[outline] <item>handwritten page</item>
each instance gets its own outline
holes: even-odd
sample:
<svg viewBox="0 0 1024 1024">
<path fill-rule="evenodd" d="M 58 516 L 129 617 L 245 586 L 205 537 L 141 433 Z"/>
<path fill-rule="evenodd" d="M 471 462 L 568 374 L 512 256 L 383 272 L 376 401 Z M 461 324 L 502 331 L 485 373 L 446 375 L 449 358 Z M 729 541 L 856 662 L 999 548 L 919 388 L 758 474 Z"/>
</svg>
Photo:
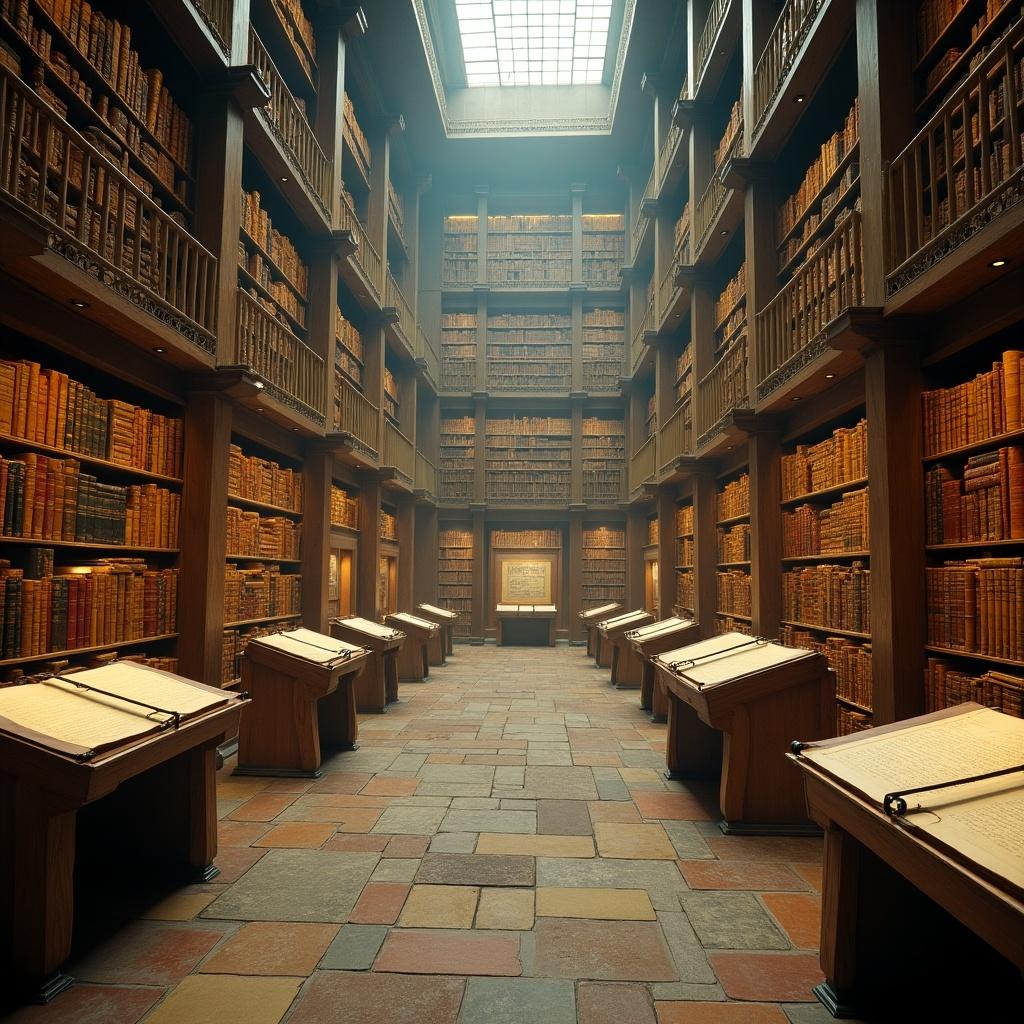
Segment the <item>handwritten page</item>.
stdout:
<svg viewBox="0 0 1024 1024">
<path fill-rule="evenodd" d="M 336 620 L 348 627 L 371 636 L 384 639 L 394 639 L 399 635 L 399 631 L 387 626 L 378 624 L 360 617 L 353 617 L 340 620 Z"/>
<path fill-rule="evenodd" d="M 586 619 L 596 618 L 603 614 L 609 613 L 619 608 L 618 604 L 613 602 L 590 609 L 581 613 L 581 618 Z"/>
<path fill-rule="evenodd" d="M 345 656 L 345 652 L 351 652 L 350 657 L 357 653 L 362 653 L 363 649 L 338 639 L 304 628 L 300 628 L 253 639 L 250 643 L 256 643 L 317 664 L 325 665 Z"/>
<path fill-rule="evenodd" d="M 437 624 L 410 614 L 410 613 L 399 612 L 397 613 L 392 613 L 389 618 L 430 632 L 434 632 L 439 628 Z"/>
<path fill-rule="evenodd" d="M 648 625 L 637 628 L 629 633 L 630 639 L 648 639 L 664 632 L 670 632 L 683 626 L 690 626 L 692 622 L 675 617 L 671 617 Z"/>
<path fill-rule="evenodd" d="M 457 614 L 449 610 L 445 609 L 425 603 L 422 603 L 417 607 L 432 614 L 440 615 L 447 619 L 453 619 L 457 618 Z"/>
<path fill-rule="evenodd" d="M 600 624 L 607 629 L 617 629 L 641 618 L 647 615 L 646 611 L 642 609 L 636 609 L 630 612 L 622 614 L 604 621 Z"/>
</svg>

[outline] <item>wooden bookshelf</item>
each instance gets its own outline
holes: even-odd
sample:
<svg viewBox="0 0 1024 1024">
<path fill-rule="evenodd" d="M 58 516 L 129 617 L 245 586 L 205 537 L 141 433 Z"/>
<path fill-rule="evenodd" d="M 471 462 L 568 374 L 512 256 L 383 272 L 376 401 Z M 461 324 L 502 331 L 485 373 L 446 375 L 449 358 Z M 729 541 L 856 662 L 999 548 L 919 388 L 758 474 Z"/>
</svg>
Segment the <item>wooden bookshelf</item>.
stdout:
<svg viewBox="0 0 1024 1024">
<path fill-rule="evenodd" d="M 455 215 L 445 217 L 444 224 L 442 258 L 442 283 L 445 288 L 471 288 L 478 282 L 478 230 L 479 218 L 474 215 Z"/>
<path fill-rule="evenodd" d="M 487 500 L 504 504 L 567 504 L 571 499 L 572 432 L 570 419 L 553 416 L 524 416 L 505 418 L 487 418 L 485 432 L 485 483 Z"/>
<path fill-rule="evenodd" d="M 349 94 L 345 92 L 343 102 L 343 178 L 345 185 L 350 192 L 354 189 L 362 197 L 371 190 L 371 151 L 369 143 L 357 117 L 355 106 Z M 359 210 L 359 203 L 355 202 L 355 209 Z"/>
<path fill-rule="evenodd" d="M 441 372 L 440 389 L 444 391 L 468 393 L 474 391 L 476 374 L 477 330 L 477 313 L 442 313 L 441 318 Z"/>
<path fill-rule="evenodd" d="M 488 315 L 486 357 L 488 389 L 493 391 L 536 392 L 569 392 L 571 384 L 572 354 L 572 328 L 570 315 L 554 313 L 531 314 L 500 313 Z"/>
<path fill-rule="evenodd" d="M 582 249 L 583 281 L 588 284 L 603 285 L 618 288 L 620 281 L 620 271 L 625 259 L 625 241 L 624 214 L 582 214 Z"/>
<path fill-rule="evenodd" d="M 399 398 L 397 382 L 394 374 L 390 368 L 385 365 L 383 377 L 383 387 L 384 409 L 385 415 L 395 426 L 399 426 L 400 399 Z"/>
<path fill-rule="evenodd" d="M 440 423 L 440 498 L 466 503 L 473 500 L 476 456 L 476 433 L 475 420 L 473 416 L 443 418 Z"/>
<path fill-rule="evenodd" d="M 582 535 L 583 543 L 581 569 L 581 609 L 585 610 L 615 601 L 621 604 L 625 603 L 626 566 L 625 532 L 621 527 L 600 526 L 584 529 Z"/>
<path fill-rule="evenodd" d="M 352 323 L 347 320 L 340 309 L 336 307 L 334 328 L 335 338 L 335 375 L 346 378 L 356 389 L 362 393 L 364 372 L 364 353 L 362 336 Z"/>
<path fill-rule="evenodd" d="M 443 526 L 439 533 L 438 574 L 438 598 L 441 606 L 459 614 L 453 628 L 456 636 L 467 637 L 471 635 L 473 607 L 472 599 L 474 551 L 472 530 Z"/>
<path fill-rule="evenodd" d="M 738 620 L 742 623 L 751 622 L 751 575 L 749 562 L 750 542 L 750 478 L 747 470 L 728 474 L 719 480 L 716 497 L 717 539 L 717 559 L 721 564 L 716 569 L 716 631 L 728 631 L 722 622 Z M 736 554 L 748 557 L 731 558 Z"/>
<path fill-rule="evenodd" d="M 693 616 L 696 611 L 695 561 L 696 553 L 695 549 L 694 508 L 692 498 L 678 504 L 675 514 L 675 533 L 676 545 L 675 549 L 676 591 L 674 612 Z"/>
<path fill-rule="evenodd" d="M 397 542 L 397 518 L 394 512 L 381 509 L 379 516 L 379 538 L 384 541 L 395 543 Z"/>
<path fill-rule="evenodd" d="M 744 262 L 733 277 L 729 279 L 715 300 L 713 312 L 715 326 L 714 335 L 714 355 L 717 360 L 741 341 L 745 344 L 747 327 L 746 282 L 746 266 Z"/>
<path fill-rule="evenodd" d="M 582 449 L 581 453 L 584 501 L 594 503 L 607 503 L 621 501 L 625 493 L 626 473 L 625 426 L 623 420 L 597 417 L 585 417 L 582 426 Z"/>
<path fill-rule="evenodd" d="M 357 494 L 348 488 L 332 483 L 331 490 L 330 525 L 332 529 L 336 528 L 355 531 L 359 531 L 359 499 Z"/>
<path fill-rule="evenodd" d="M 583 339 L 583 385 L 586 392 L 617 392 L 623 373 L 625 318 L 623 310 L 596 308 L 584 310 L 582 327 Z"/>
<path fill-rule="evenodd" d="M 488 216 L 487 231 L 487 282 L 496 288 L 551 287 L 567 288 L 572 279 L 572 217 L 568 215 L 545 215 L 518 214 Z"/>
</svg>

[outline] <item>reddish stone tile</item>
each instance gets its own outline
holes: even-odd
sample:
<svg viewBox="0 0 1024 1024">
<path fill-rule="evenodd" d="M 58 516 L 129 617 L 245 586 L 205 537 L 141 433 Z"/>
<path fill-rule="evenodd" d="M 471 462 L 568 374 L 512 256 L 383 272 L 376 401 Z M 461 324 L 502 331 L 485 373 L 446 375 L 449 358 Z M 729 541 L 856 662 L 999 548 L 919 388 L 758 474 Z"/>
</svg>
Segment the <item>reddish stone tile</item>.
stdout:
<svg viewBox="0 0 1024 1024">
<path fill-rule="evenodd" d="M 621 758 L 616 754 L 611 754 L 597 753 L 572 749 L 571 752 L 572 761 L 575 766 L 600 766 L 619 767 L 621 764 Z"/>
<path fill-rule="evenodd" d="M 264 791 L 268 793 L 284 793 L 301 794 L 307 792 L 313 784 L 312 781 L 300 779 L 277 779 L 269 783 Z"/>
<path fill-rule="evenodd" d="M 644 819 L 688 820 L 712 820 L 720 816 L 717 808 L 706 800 L 690 794 L 647 791 L 638 791 L 630 793 L 633 800 Z"/>
<path fill-rule="evenodd" d="M 51 1004 L 23 1007 L 4 1019 L 9 1024 L 136 1024 L 164 993 L 164 989 L 155 987 L 121 987 L 105 985 L 94 985 L 78 982 Z"/>
<path fill-rule="evenodd" d="M 263 922 L 252 922 L 246 924 L 213 953 L 200 967 L 200 973 L 307 977 L 311 973 L 340 929 L 339 924 Z"/>
<path fill-rule="evenodd" d="M 214 880 L 218 883 L 230 884 L 236 881 L 264 855 L 266 851 L 250 847 L 236 846 L 227 846 L 218 851 L 214 862 L 220 873 Z"/>
<path fill-rule="evenodd" d="M 379 776 L 370 780 L 360 791 L 360 795 L 393 796 L 405 796 L 414 795 L 421 780 L 414 778 L 384 777 Z"/>
<path fill-rule="evenodd" d="M 592 822 L 606 822 L 637 823 L 641 821 L 640 815 L 632 801 L 588 801 L 588 809 Z"/>
<path fill-rule="evenodd" d="M 233 811 L 228 817 L 238 821 L 261 822 L 271 821 L 287 807 L 295 801 L 296 795 L 260 793 L 248 800 Z"/>
<path fill-rule="evenodd" d="M 763 903 L 776 919 L 795 947 L 805 949 L 818 949 L 820 942 L 821 912 L 821 901 L 819 896 L 799 893 L 767 893 L 762 896 Z"/>
<path fill-rule="evenodd" d="M 442 753 L 432 753 L 428 755 L 425 763 L 434 764 L 460 764 L 464 762 L 466 755 Z"/>
<path fill-rule="evenodd" d="M 477 764 L 493 766 L 522 766 L 526 764 L 526 759 L 525 755 L 519 754 L 499 754 L 495 755 L 481 754 L 466 755 L 464 763 L 469 764 Z"/>
<path fill-rule="evenodd" d="M 723 953 L 709 953 L 709 960 L 726 994 L 733 999 L 755 1001 L 793 1002 L 802 1001 L 811 1002 L 815 999 L 812 988 L 824 980 L 816 954 L 756 953 Z"/>
<path fill-rule="evenodd" d="M 777 863 L 764 863 L 753 861 L 729 861 L 700 860 L 678 862 L 679 869 L 691 889 L 742 890 L 757 891 L 788 890 L 804 890 L 807 884 L 794 873 L 788 865 Z"/>
<path fill-rule="evenodd" d="M 410 884 L 394 883 L 371 883 L 365 886 L 349 917 L 350 923 L 391 925 L 397 921 L 403 905 L 410 889 Z"/>
<path fill-rule="evenodd" d="M 766 1004 L 713 1002 L 709 1003 L 669 1001 L 656 1003 L 659 1024 L 787 1024 L 788 1019 L 779 1006 Z"/>
<path fill-rule="evenodd" d="M 410 975 L 322 971 L 316 973 L 297 1001 L 289 1019 L 289 1024 L 336 1024 L 339 1020 L 349 1024 L 430 1024 L 455 1024 L 463 994 L 465 979 L 452 977 L 425 977 Z"/>
<path fill-rule="evenodd" d="M 823 868 L 821 863 L 795 863 L 790 866 L 796 873 L 806 880 L 809 885 L 818 892 L 822 892 L 822 882 Z"/>
<path fill-rule="evenodd" d="M 276 825 L 256 842 L 253 846 L 262 847 L 300 849 L 318 849 L 336 832 L 334 823 L 317 823 L 297 821 L 289 821 Z"/>
<path fill-rule="evenodd" d="M 538 920 L 535 930 L 536 938 L 535 975 L 539 977 L 629 981 L 675 981 L 677 976 L 659 926 L 654 923 L 614 921 L 571 920 L 552 918 Z"/>
<path fill-rule="evenodd" d="M 373 827 L 383 812 L 382 809 L 351 809 L 336 821 L 337 831 L 343 833 L 368 833 Z"/>
<path fill-rule="evenodd" d="M 347 852 L 382 852 L 393 837 L 387 835 L 369 834 L 337 834 L 325 844 L 324 849 Z"/>
<path fill-rule="evenodd" d="M 136 921 L 118 931 L 72 966 L 71 973 L 80 980 L 109 984 L 173 986 L 190 973 L 225 934 L 225 927 L 210 926 L 190 927 L 155 921 Z"/>
<path fill-rule="evenodd" d="M 225 820 L 218 822 L 218 847 L 248 847 L 268 831 L 271 826 L 257 822 L 237 822 Z"/>
<path fill-rule="evenodd" d="M 425 854 L 430 843 L 430 837 L 407 835 L 400 835 L 392 838 L 386 848 L 384 856 L 388 858 L 421 858 Z"/>
<path fill-rule="evenodd" d="M 412 974 L 449 974 L 483 976 L 520 976 L 522 972 L 518 936 L 491 932 L 416 929 L 412 930 L 391 930 L 375 962 L 374 970 L 378 972 L 394 972 Z"/>
<path fill-rule="evenodd" d="M 648 1024 L 655 1024 L 655 1014 L 649 991 L 646 986 L 639 984 L 580 982 L 577 1000 L 578 1024 Z"/>
<path fill-rule="evenodd" d="M 361 810 L 372 809 L 383 809 L 391 805 L 392 798 L 383 796 L 364 796 L 353 794 L 311 793 L 302 797 L 298 804 L 311 807 L 357 809 Z"/>
<path fill-rule="evenodd" d="M 329 772 L 310 786 L 309 793 L 356 794 L 373 778 L 372 773 L 360 772 Z"/>
<path fill-rule="evenodd" d="M 821 863 L 823 854 L 823 842 L 820 838 L 785 837 L 726 836 L 709 836 L 706 841 L 714 853 L 722 860 L 730 860 Z"/>
</svg>

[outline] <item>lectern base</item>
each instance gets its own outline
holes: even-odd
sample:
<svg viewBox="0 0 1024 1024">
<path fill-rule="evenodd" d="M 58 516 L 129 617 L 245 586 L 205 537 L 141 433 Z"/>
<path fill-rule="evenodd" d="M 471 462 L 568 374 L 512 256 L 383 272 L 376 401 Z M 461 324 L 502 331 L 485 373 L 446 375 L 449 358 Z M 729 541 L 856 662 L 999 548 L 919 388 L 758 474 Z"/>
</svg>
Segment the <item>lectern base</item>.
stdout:
<svg viewBox="0 0 1024 1024">
<path fill-rule="evenodd" d="M 813 987 L 812 992 L 833 1018 L 842 1019 L 854 1019 L 857 1015 L 853 1007 L 842 999 L 828 982 L 823 982 Z"/>
<path fill-rule="evenodd" d="M 71 976 L 58 971 L 31 993 L 30 1002 L 40 1005 L 48 1004 L 59 995 L 74 984 L 75 979 Z"/>
<path fill-rule="evenodd" d="M 220 875 L 221 871 L 215 864 L 211 863 L 203 867 L 195 869 L 191 874 L 190 880 L 193 884 L 208 883 Z"/>
<path fill-rule="evenodd" d="M 812 822 L 757 822 L 737 821 L 731 822 L 722 820 L 717 824 L 724 835 L 769 836 L 819 837 L 823 834 L 821 828 Z"/>
</svg>

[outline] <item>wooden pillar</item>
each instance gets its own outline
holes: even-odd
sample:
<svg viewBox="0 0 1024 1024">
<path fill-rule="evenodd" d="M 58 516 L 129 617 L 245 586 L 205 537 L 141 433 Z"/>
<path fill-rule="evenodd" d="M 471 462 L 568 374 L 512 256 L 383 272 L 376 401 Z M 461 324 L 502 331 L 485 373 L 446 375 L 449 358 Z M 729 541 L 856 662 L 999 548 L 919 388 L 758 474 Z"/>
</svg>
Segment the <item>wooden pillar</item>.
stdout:
<svg viewBox="0 0 1024 1024">
<path fill-rule="evenodd" d="M 570 312 L 571 322 L 571 364 L 570 391 L 572 395 L 585 396 L 583 363 L 584 363 L 583 301 L 586 291 L 586 285 L 570 285 L 570 292 L 571 308 Z"/>
<path fill-rule="evenodd" d="M 478 251 L 477 285 L 486 287 L 487 283 L 487 225 L 489 188 L 485 186 L 477 186 L 474 191 L 476 196 L 478 225 L 477 231 Z"/>
<path fill-rule="evenodd" d="M 571 402 L 571 444 L 572 448 L 570 478 L 570 503 L 575 505 L 583 503 L 583 466 L 582 462 L 583 442 L 583 405 L 582 396 L 574 395 Z"/>
<path fill-rule="evenodd" d="M 381 548 L 379 522 L 381 503 L 381 484 L 375 474 L 367 473 L 365 481 L 360 484 L 359 499 L 360 544 L 357 568 L 356 605 L 357 614 L 377 622 L 379 615 L 377 585 L 377 577 Z"/>
<path fill-rule="evenodd" d="M 332 178 L 329 206 L 334 224 L 338 223 L 341 202 L 345 65 L 345 45 L 342 29 L 343 17 L 324 11 L 316 21 L 317 83 L 315 133 L 320 146 L 335 172 Z"/>
<path fill-rule="evenodd" d="M 711 636 L 715 631 L 715 613 L 717 605 L 717 557 L 716 508 L 717 480 L 710 465 L 695 474 L 693 484 L 694 525 L 694 541 L 695 613 L 703 636 Z"/>
<path fill-rule="evenodd" d="M 472 621 L 472 636 L 482 642 L 484 638 L 487 618 L 487 608 L 486 549 L 485 514 L 483 510 L 473 510 L 472 515 L 473 549 L 473 572 L 472 595 L 473 602 Z"/>
<path fill-rule="evenodd" d="M 659 575 L 659 593 L 658 602 L 662 619 L 670 615 L 676 599 L 676 581 L 677 575 L 675 571 L 676 547 L 676 498 L 674 486 L 663 486 L 658 489 L 657 504 L 657 511 L 659 523 L 658 569 Z"/>
<path fill-rule="evenodd" d="M 396 502 L 396 533 L 399 550 L 397 580 L 397 611 L 409 611 L 413 610 L 414 586 L 414 570 L 415 504 L 412 496 L 402 493 Z"/>
<path fill-rule="evenodd" d="M 755 430 L 748 441 L 751 519 L 751 588 L 753 631 L 758 635 L 770 638 L 778 637 L 782 598 L 782 548 L 780 463 L 781 457 L 781 435 L 777 429 Z"/>
<path fill-rule="evenodd" d="M 581 509 L 570 509 L 569 516 L 568 545 L 568 568 L 567 577 L 569 589 L 567 629 L 570 643 L 585 641 L 585 629 L 580 618 L 580 613 L 583 606 L 582 592 L 583 528 L 583 514 Z"/>
<path fill-rule="evenodd" d="M 328 567 L 330 552 L 330 511 L 333 459 L 330 453 L 315 446 L 303 456 L 303 515 L 301 533 L 301 558 L 303 623 L 310 629 L 326 633 L 328 616 Z"/>
<path fill-rule="evenodd" d="M 486 495 L 485 460 L 486 456 L 486 413 L 487 409 L 485 397 L 478 396 L 474 398 L 473 408 L 475 428 L 475 450 L 474 477 L 473 499 L 474 503 L 484 503 Z"/>
<path fill-rule="evenodd" d="M 364 369 L 363 382 L 364 393 L 368 400 L 377 407 L 377 446 L 379 457 L 383 458 L 384 438 L 384 381 L 385 351 L 384 328 L 378 323 L 374 323 L 362 332 Z"/>
<path fill-rule="evenodd" d="M 626 594 L 628 609 L 645 607 L 644 549 L 647 538 L 647 518 L 650 507 L 646 505 L 635 504 L 630 506 L 627 516 L 626 531 L 626 551 L 627 561 Z"/>
<path fill-rule="evenodd" d="M 438 519 L 436 505 L 423 503 L 416 505 L 414 511 L 414 536 L 415 540 L 412 556 L 413 590 L 413 608 L 420 603 L 438 604 Z"/>
</svg>

